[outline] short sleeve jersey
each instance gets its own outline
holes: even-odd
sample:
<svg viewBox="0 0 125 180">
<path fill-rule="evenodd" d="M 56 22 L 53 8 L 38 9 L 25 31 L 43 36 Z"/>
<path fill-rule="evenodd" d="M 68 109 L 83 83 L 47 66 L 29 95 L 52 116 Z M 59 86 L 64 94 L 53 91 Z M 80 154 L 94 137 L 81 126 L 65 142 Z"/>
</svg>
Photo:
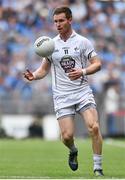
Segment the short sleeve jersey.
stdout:
<svg viewBox="0 0 125 180">
<path fill-rule="evenodd" d="M 89 60 L 91 60 L 91 58 L 97 55 L 92 44 L 89 40 L 73 31 L 73 32 L 69 39 L 65 42 L 61 39 L 59 35 L 54 38 L 55 44 L 55 50 L 50 59 L 51 63 L 52 81 L 52 85 L 53 93 L 54 97 L 63 95 L 67 95 L 71 93 L 75 93 L 84 90 L 84 91 L 89 89 L 88 81 L 86 76 L 81 76 L 79 79 L 72 81 L 69 79 L 68 74 L 71 70 L 73 68 L 84 68 L 86 67 Z"/>
</svg>

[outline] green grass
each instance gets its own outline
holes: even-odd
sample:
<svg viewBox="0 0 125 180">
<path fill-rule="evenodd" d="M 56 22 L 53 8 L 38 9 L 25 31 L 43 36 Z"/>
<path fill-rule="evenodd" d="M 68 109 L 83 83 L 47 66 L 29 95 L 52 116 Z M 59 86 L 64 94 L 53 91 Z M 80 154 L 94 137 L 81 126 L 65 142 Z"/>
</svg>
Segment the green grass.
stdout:
<svg viewBox="0 0 125 180">
<path fill-rule="evenodd" d="M 9 178 L 7 179 L 16 178 L 35 178 L 39 178 L 44 179 L 49 178 L 54 179 L 81 179 L 79 178 L 86 179 L 95 178 L 93 174 L 93 163 L 92 159 L 91 140 L 77 140 L 76 142 L 79 149 L 79 158 L 78 156 L 79 164 L 79 169 L 75 172 L 71 171 L 67 164 L 68 150 L 60 141 L 45 141 L 38 139 L 17 140 L 13 140 L 1 139 L 0 142 L 0 178 Z M 119 179 L 121 178 L 125 178 L 125 142 L 119 141 L 112 141 L 108 143 L 104 142 L 103 149 L 103 156 L 104 154 L 103 162 L 103 166 L 105 175 L 104 178 L 115 178 Z"/>
</svg>

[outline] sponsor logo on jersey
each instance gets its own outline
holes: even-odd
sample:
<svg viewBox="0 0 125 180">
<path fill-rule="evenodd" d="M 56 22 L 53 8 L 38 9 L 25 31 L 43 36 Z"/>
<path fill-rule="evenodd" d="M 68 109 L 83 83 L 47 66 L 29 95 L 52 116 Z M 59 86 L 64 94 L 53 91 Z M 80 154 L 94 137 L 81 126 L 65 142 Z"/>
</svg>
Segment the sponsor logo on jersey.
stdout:
<svg viewBox="0 0 125 180">
<path fill-rule="evenodd" d="M 62 67 L 65 72 L 65 73 L 69 73 L 72 69 L 73 68 L 75 67 L 75 61 L 72 57 L 67 55 L 68 56 L 64 55 L 66 56 L 63 56 L 60 62 L 61 67 Z"/>
</svg>

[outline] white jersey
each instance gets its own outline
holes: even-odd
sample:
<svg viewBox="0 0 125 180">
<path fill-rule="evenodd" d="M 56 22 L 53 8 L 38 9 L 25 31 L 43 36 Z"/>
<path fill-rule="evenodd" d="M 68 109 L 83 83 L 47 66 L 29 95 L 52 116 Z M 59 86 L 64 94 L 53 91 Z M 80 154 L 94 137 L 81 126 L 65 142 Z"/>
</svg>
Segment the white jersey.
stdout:
<svg viewBox="0 0 125 180">
<path fill-rule="evenodd" d="M 83 76 L 76 80 L 71 81 L 68 76 L 69 71 L 73 68 L 86 68 L 87 64 L 91 57 L 93 57 L 97 55 L 95 51 L 93 46 L 89 40 L 73 31 L 73 32 L 69 39 L 65 42 L 61 39 L 59 35 L 54 38 L 55 44 L 55 50 L 50 60 L 51 62 L 52 81 L 52 85 L 54 101 L 55 109 L 63 108 L 74 104 L 79 102 L 83 96 L 88 93 L 92 91 L 91 90 L 89 86 L 88 81 L 86 76 Z M 74 96 L 74 101 L 73 99 Z"/>
</svg>

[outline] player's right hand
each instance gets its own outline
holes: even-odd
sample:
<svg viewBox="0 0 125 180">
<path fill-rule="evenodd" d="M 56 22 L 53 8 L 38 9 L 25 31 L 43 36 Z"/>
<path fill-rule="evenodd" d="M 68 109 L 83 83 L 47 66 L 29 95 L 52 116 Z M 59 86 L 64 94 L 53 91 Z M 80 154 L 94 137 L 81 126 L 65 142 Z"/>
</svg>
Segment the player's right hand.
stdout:
<svg viewBox="0 0 125 180">
<path fill-rule="evenodd" d="M 28 69 L 27 68 L 26 72 L 23 73 L 24 77 L 25 78 L 30 81 L 34 80 L 34 77 L 32 72 Z"/>
</svg>

